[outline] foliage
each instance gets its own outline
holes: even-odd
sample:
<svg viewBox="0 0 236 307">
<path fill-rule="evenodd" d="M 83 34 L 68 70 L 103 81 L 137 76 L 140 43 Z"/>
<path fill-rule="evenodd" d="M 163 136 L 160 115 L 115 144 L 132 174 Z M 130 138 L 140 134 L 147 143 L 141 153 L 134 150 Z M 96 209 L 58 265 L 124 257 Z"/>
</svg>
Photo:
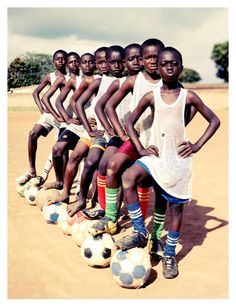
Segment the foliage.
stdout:
<svg viewBox="0 0 236 307">
<path fill-rule="evenodd" d="M 26 54 L 18 57 L 13 60 L 10 64 L 8 68 L 8 90 L 11 88 L 16 88 L 18 87 L 27 86 L 40 83 L 46 74 L 54 70 L 54 67 L 52 61 L 52 56 L 47 54 L 42 54 L 27 52 Z"/>
<path fill-rule="evenodd" d="M 185 83 L 192 83 L 200 81 L 201 79 L 200 75 L 195 70 L 187 68 L 183 68 L 183 70 L 179 78 L 179 81 Z"/>
<path fill-rule="evenodd" d="M 228 68 L 229 61 L 228 58 L 228 49 L 229 45 L 227 40 L 226 42 L 215 44 L 212 51 L 211 58 L 215 63 L 217 70 L 216 76 L 221 79 L 222 79 L 226 82 L 228 82 L 229 77 Z"/>
</svg>

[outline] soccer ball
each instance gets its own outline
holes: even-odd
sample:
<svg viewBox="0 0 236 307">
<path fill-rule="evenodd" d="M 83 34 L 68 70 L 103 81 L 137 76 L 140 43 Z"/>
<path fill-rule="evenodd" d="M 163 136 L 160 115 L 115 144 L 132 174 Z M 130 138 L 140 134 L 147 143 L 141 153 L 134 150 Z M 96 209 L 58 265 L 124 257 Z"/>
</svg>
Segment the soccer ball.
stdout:
<svg viewBox="0 0 236 307">
<path fill-rule="evenodd" d="M 49 202 L 53 202 L 61 196 L 61 193 L 56 189 L 47 189 L 41 188 L 38 192 L 36 196 L 36 204 L 39 208 L 41 211 L 43 208 L 45 204 L 46 206 Z"/>
<path fill-rule="evenodd" d="M 26 187 L 24 193 L 25 198 L 27 202 L 30 205 L 34 205 L 35 207 L 36 203 L 36 196 L 39 190 L 36 186 L 31 183 L 29 183 Z"/>
<path fill-rule="evenodd" d="M 24 184 L 20 184 L 18 181 L 18 179 L 16 179 L 16 188 L 17 192 L 21 197 L 25 197 L 25 190 L 27 187 L 28 186 L 32 184 L 32 179 L 31 179 L 25 183 Z"/>
<path fill-rule="evenodd" d="M 89 266 L 96 267 L 105 267 L 109 266 L 110 262 L 112 256 L 116 250 L 116 248 L 113 237 L 109 234 L 106 233 L 95 236 L 89 235 L 84 241 L 81 246 L 81 254 L 84 259 Z"/>
<path fill-rule="evenodd" d="M 121 250 L 116 251 L 112 258 L 110 263 L 113 279 L 117 282 L 119 286 L 126 288 L 139 288 L 144 285 L 147 281 L 150 275 L 151 271 L 151 266 L 150 257 L 148 253 L 144 249 L 136 247 L 125 251 Z"/>
<path fill-rule="evenodd" d="M 71 235 L 72 227 L 75 221 L 78 219 L 82 216 L 83 216 L 81 212 L 79 212 L 75 214 L 71 217 L 69 216 L 67 211 L 65 207 L 60 214 L 58 220 L 58 226 L 60 227 L 64 234 L 69 235 Z"/>
<path fill-rule="evenodd" d="M 92 221 L 87 219 L 83 216 L 81 216 L 74 222 L 72 226 L 71 233 L 72 238 L 79 247 L 81 247 L 82 244 L 85 239 L 90 235 L 88 231 L 88 230 L 92 225 L 92 224 L 97 221 Z"/>
<path fill-rule="evenodd" d="M 45 205 L 43 208 L 42 212 L 45 219 L 47 223 L 52 224 L 57 224 L 57 221 L 59 216 L 62 211 L 63 209 L 64 211 L 64 204 L 63 206 L 61 202 L 58 202 L 51 205 Z"/>
</svg>

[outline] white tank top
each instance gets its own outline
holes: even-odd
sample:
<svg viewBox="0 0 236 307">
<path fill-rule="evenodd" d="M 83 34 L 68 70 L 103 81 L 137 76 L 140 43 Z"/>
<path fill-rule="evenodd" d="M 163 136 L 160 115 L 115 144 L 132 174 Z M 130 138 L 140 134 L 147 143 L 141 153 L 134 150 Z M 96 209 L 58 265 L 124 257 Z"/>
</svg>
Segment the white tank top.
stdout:
<svg viewBox="0 0 236 307">
<path fill-rule="evenodd" d="M 53 95 L 51 96 L 50 101 L 53 108 L 55 108 L 55 102 L 57 98 L 60 93 L 60 89 L 57 89 Z M 56 76 L 55 72 L 51 72 L 50 75 L 50 79 L 51 85 L 53 84 L 58 77 L 59 76 Z"/>
<path fill-rule="evenodd" d="M 160 88 L 162 85 L 162 80 L 158 80 L 155 84 L 147 80 L 144 76 L 142 72 L 139 72 L 139 73 L 136 78 L 134 86 L 132 99 L 130 104 L 131 108 L 130 111 L 132 112 L 137 106 L 142 97 L 147 93 L 156 89 Z M 141 116 L 138 121 L 135 125 L 135 129 L 137 130 L 140 135 L 139 138 L 144 147 L 147 147 L 150 143 L 150 135 L 151 137 L 150 129 L 152 125 L 152 123 L 151 112 L 149 108 L 145 110 L 145 111 Z"/>
<path fill-rule="evenodd" d="M 153 91 L 155 104 L 154 118 L 151 130 L 151 135 L 150 144 L 157 146 L 159 150 L 159 157 L 153 156 L 146 156 L 141 158 L 140 161 L 144 163 L 149 169 L 154 179 L 168 194 L 181 199 L 187 199 L 191 197 L 191 175 L 192 159 L 191 157 L 181 158 L 177 155 L 177 144 L 187 139 L 185 133 L 184 113 L 186 101 L 187 90 L 181 88 L 180 93 L 176 101 L 170 104 L 166 104 L 161 97 L 160 89 L 155 90 Z"/>
</svg>

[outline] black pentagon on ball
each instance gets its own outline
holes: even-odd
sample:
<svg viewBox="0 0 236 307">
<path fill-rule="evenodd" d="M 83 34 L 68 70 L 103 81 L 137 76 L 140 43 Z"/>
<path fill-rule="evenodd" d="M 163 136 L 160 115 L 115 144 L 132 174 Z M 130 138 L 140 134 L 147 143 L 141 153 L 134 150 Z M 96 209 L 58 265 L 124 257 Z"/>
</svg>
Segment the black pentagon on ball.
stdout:
<svg viewBox="0 0 236 307">
<path fill-rule="evenodd" d="M 143 278 L 144 274 L 145 276 L 146 271 L 145 267 L 142 265 L 137 265 L 133 270 L 133 274 L 134 278 L 139 279 L 139 278 Z"/>
<path fill-rule="evenodd" d="M 124 286 L 129 286 L 133 283 L 133 279 L 132 275 L 131 275 L 128 273 L 121 273 L 119 278 L 120 278 L 121 281 Z"/>
<path fill-rule="evenodd" d="M 94 242 L 95 241 L 98 241 L 103 239 L 103 234 L 99 234 L 93 237 Z"/>
<path fill-rule="evenodd" d="M 107 259 L 111 257 L 111 249 L 109 248 L 104 248 L 102 255 L 104 259 Z"/>
<path fill-rule="evenodd" d="M 84 251 L 84 256 L 87 258 L 91 258 L 92 256 L 92 252 L 90 248 L 85 248 Z"/>
<path fill-rule="evenodd" d="M 118 276 L 119 276 L 121 271 L 121 267 L 120 263 L 116 262 L 114 262 L 113 264 L 112 262 L 111 268 L 113 275 Z"/>
<path fill-rule="evenodd" d="M 31 195 L 30 194 L 29 199 L 30 201 L 34 201 L 35 200 L 35 196 Z"/>
</svg>

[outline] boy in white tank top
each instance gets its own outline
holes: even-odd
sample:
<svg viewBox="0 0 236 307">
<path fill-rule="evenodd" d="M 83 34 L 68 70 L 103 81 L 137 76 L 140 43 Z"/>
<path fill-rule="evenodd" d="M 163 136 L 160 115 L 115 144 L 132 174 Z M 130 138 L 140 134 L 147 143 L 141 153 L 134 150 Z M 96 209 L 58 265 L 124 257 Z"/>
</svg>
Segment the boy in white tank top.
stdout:
<svg viewBox="0 0 236 307">
<path fill-rule="evenodd" d="M 132 145 L 125 131 L 124 124 L 121 123 L 117 113 L 116 112 L 124 98 L 131 94 L 132 94 L 132 99 L 126 107 L 128 117 L 132 111 L 136 106 L 141 98 L 145 93 L 158 87 L 162 84 L 157 69 L 157 58 L 158 52 L 165 46 L 160 40 L 153 38 L 144 41 L 141 47 L 141 53 L 144 70 L 133 76 L 131 76 L 123 83 L 121 87 L 110 99 L 106 105 L 106 111 L 109 119 L 117 133 L 124 142 L 117 152 L 108 163 L 106 181 L 106 188 L 104 187 L 106 198 L 110 201 L 107 207 L 105 219 L 90 229 L 91 234 L 95 235 L 103 232 L 114 233 L 117 229 L 117 200 L 120 187 L 122 174 L 127 167 L 130 167 L 135 160 L 140 157 L 136 150 Z M 144 184 L 143 186 L 138 188 L 141 206 L 144 218 L 146 217 L 146 213 L 149 200 L 149 185 Z M 143 141 L 146 137 L 146 131 L 148 127 L 150 128 L 152 121 L 148 112 L 146 112 L 146 118 L 143 114 L 141 121 L 139 121 L 139 127 L 140 137 L 142 136 Z M 142 122 L 143 121 L 150 124 L 145 126 Z"/>
<path fill-rule="evenodd" d="M 157 195 L 160 195 L 168 201 L 171 214 L 170 227 L 167 235 L 167 239 L 162 260 L 163 274 L 164 278 L 175 278 L 179 273 L 175 255 L 176 246 L 179 238 L 184 204 L 189 202 L 191 195 L 191 155 L 199 151 L 204 144 L 212 137 L 220 125 L 219 119 L 202 101 L 194 92 L 182 88 L 178 81 L 179 76 L 182 71 L 182 57 L 177 49 L 170 47 L 166 47 L 160 53 L 158 57 L 158 69 L 163 82 L 163 86 L 155 91 L 147 93 L 140 101 L 137 107 L 133 112 L 126 125 L 126 130 L 129 136 L 142 158 L 138 159 L 123 175 L 122 180 L 125 198 L 133 227 L 133 232 L 117 241 L 116 242 L 117 247 L 125 250 L 136 247 L 146 247 L 148 240 L 148 233 L 143 221 L 138 198 L 137 189 L 138 184 L 151 175 L 158 191 Z M 200 137 L 197 142 L 193 144 L 186 139 L 185 128 L 184 111 L 186 107 L 193 105 L 208 122 L 208 127 Z M 140 116 L 149 106 L 151 110 L 153 119 L 153 124 L 151 130 L 151 140 L 152 144 L 145 149 L 137 136 L 134 126 Z"/>
<path fill-rule="evenodd" d="M 83 74 L 83 75 L 76 78 L 72 78 L 66 82 L 66 85 L 57 100 L 56 103 L 59 108 L 58 111 L 63 120 L 63 126 L 60 130 L 60 134 L 55 145 L 53 147 L 53 163 L 55 172 L 56 182 L 48 183 L 44 185 L 45 189 L 63 189 L 63 181 L 64 173 L 68 159 L 65 161 L 62 156 L 69 151 L 74 149 L 78 141 L 84 132 L 83 126 L 82 126 L 80 121 L 78 115 L 75 116 L 78 118 L 73 118 L 69 112 L 68 114 L 62 104 L 62 103 L 72 91 L 79 91 L 80 95 L 86 90 L 89 85 L 94 79 L 94 73 L 95 67 L 94 56 L 88 53 L 84 53 L 81 57 L 80 68 Z M 76 112 L 74 105 L 70 103 L 70 107 L 72 107 Z"/>
<path fill-rule="evenodd" d="M 57 50 L 53 56 L 53 63 L 56 69 L 56 71 L 52 73 L 47 74 L 40 84 L 36 88 L 33 93 L 33 97 L 39 109 L 41 116 L 32 129 L 29 133 L 28 144 L 29 171 L 23 175 L 17 178 L 17 182 L 20 184 L 24 184 L 32 178 L 34 178 L 37 176 L 36 167 L 36 161 L 37 141 L 40 136 L 46 137 L 50 131 L 54 128 L 59 129 L 60 125 L 58 121 L 56 121 L 52 114 L 48 111 L 42 103 L 40 96 L 40 94 L 48 85 L 52 86 L 52 85 L 58 77 L 65 76 L 66 74 L 66 59 L 67 53 L 63 50 Z"/>
</svg>

